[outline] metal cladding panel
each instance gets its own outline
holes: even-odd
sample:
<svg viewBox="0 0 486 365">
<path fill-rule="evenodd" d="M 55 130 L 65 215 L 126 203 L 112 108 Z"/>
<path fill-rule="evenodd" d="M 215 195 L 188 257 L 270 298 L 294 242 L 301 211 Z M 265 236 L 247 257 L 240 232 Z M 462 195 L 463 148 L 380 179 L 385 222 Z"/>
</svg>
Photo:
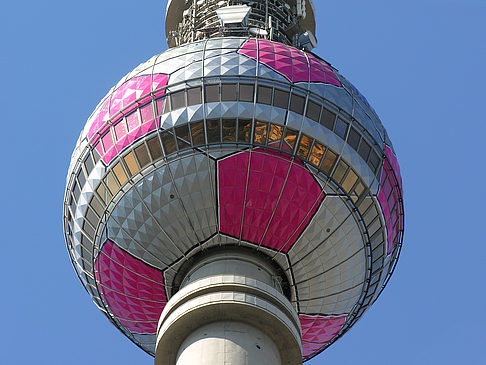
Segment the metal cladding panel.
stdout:
<svg viewBox="0 0 486 365">
<path fill-rule="evenodd" d="M 325 347 L 342 329 L 346 321 L 346 316 L 326 316 L 328 317 L 319 316 L 299 315 L 302 330 L 303 350 L 303 354 L 304 360 L 316 352 Z"/>
<path fill-rule="evenodd" d="M 107 240 L 102 249 L 95 264 L 95 276 L 101 294 L 114 316 L 129 330 L 135 333 L 142 333 L 155 334 L 158 320 L 167 300 L 165 296 L 162 277 L 162 273 L 131 256 L 126 252 L 117 247 L 113 242 Z"/>
<path fill-rule="evenodd" d="M 339 197 L 326 197 L 320 209 L 316 214 L 312 222 L 291 250 L 289 256 L 299 296 L 301 311 L 312 313 L 349 313 L 356 303 L 356 287 L 360 293 L 365 277 L 365 260 L 364 244 L 358 227 L 353 217 Z"/>
<path fill-rule="evenodd" d="M 222 160 L 218 165 L 218 177 L 220 213 L 220 232 L 278 250 L 288 251 L 308 223 L 324 197 L 322 190 L 309 172 L 302 165 L 298 160 L 295 164 L 288 156 L 278 154 L 271 150 L 258 149 L 251 152 L 244 152 Z"/>
<path fill-rule="evenodd" d="M 64 206 L 64 224 L 69 251 L 81 280 L 95 302 L 130 339 L 153 355 L 155 338 L 135 326 L 127 310 L 139 315 L 147 314 L 115 293 L 122 286 L 132 290 L 137 279 L 124 271 L 132 258 L 138 262 L 133 268 L 138 275 L 145 265 L 156 271 L 167 293 L 171 293 L 174 276 L 183 263 L 203 248 L 230 244 L 255 248 L 274 259 L 285 272 L 291 287 L 292 300 L 310 337 L 304 339 L 304 358 L 309 359 L 345 332 L 380 293 L 394 267 L 403 239 L 403 192 L 400 171 L 395 154 L 381 122 L 363 95 L 330 65 L 316 56 L 285 45 L 260 39 L 222 38 L 186 44 L 155 56 L 126 75 L 104 97 L 88 120 L 75 147 L 69 168 Z M 148 286 L 140 283 L 143 293 L 135 296 L 142 300 L 150 297 Z M 120 252 L 130 259 L 120 261 Z"/>
<path fill-rule="evenodd" d="M 190 156 L 174 162 L 170 166 L 163 166 L 144 178 L 119 201 L 110 218 L 107 226 L 109 235 L 113 237 L 117 244 L 138 257 L 142 257 L 144 249 L 154 254 L 147 262 L 157 267 L 165 267 L 170 263 L 176 260 L 186 251 L 190 250 L 193 246 L 216 232 L 216 211 L 214 186 L 210 175 L 214 175 L 214 161 L 201 155 Z M 132 244 L 137 241 L 137 245 Z"/>
</svg>

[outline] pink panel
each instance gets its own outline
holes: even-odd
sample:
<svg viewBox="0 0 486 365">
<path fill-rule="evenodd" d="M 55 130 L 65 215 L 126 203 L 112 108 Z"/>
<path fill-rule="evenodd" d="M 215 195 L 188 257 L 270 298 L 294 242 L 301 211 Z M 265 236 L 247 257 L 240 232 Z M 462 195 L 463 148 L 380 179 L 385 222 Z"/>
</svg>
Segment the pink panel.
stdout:
<svg viewBox="0 0 486 365">
<path fill-rule="evenodd" d="M 148 104 L 140 109 L 141 116 L 142 120 L 142 123 L 144 123 L 153 119 L 154 118 L 152 108 L 152 104 Z"/>
<path fill-rule="evenodd" d="M 164 292 L 162 272 L 147 265 L 141 261 L 133 257 L 110 241 L 106 241 L 98 258 L 95 265 L 95 276 L 101 294 L 112 312 L 126 328 L 133 332 L 155 334 L 158 320 L 167 300 Z"/>
<path fill-rule="evenodd" d="M 333 339 L 340 331 L 343 327 L 346 321 L 346 315 L 336 316 L 330 316 L 326 317 L 320 316 L 298 315 L 301 323 L 303 346 L 303 358 L 306 358 L 318 351 Z"/>
<path fill-rule="evenodd" d="M 92 145 L 99 139 L 94 134 L 101 135 L 106 131 L 110 129 L 108 122 L 112 116 L 120 111 L 123 112 L 110 122 L 113 124 L 110 128 L 114 128 L 117 141 L 115 145 L 116 149 L 112 148 L 113 140 L 109 146 L 108 133 L 102 140 L 105 152 L 104 154 L 101 147 L 97 149 L 104 162 L 108 165 L 116 155 L 138 138 L 156 129 L 156 123 L 153 119 L 152 103 L 145 105 L 140 109 L 142 121 L 136 109 L 139 105 L 151 100 L 150 92 L 160 88 L 166 86 L 168 79 L 168 75 L 162 74 L 156 74 L 132 78 L 126 82 L 113 93 L 101 109 L 101 111 L 95 119 L 88 134 L 89 138 L 95 136 L 92 140 Z M 158 91 L 158 95 L 163 95 L 166 89 Z M 122 114 L 126 115 L 125 120 L 121 119 Z M 128 139 L 124 137 L 128 135 Z"/>
<path fill-rule="evenodd" d="M 260 62 L 264 64 L 287 77 L 291 82 L 308 82 L 310 77 L 310 82 L 320 82 L 334 85 L 340 87 L 341 84 L 328 64 L 309 53 L 306 53 L 297 49 L 277 42 L 273 42 L 266 40 L 259 40 L 251 39 L 246 42 L 238 52 L 243 54 Z M 259 48 L 258 53 L 255 48 Z"/>
<path fill-rule="evenodd" d="M 383 163 L 380 185 L 381 187 L 378 193 L 378 198 L 386 223 L 388 247 L 388 253 L 391 253 L 398 242 L 400 238 L 400 234 L 403 230 L 404 224 L 402 206 L 400 202 L 403 193 L 401 176 L 400 171 L 396 157 L 391 150 L 389 146 L 385 146 L 385 152 L 386 158 Z M 398 203 L 396 209 L 392 209 L 396 203 Z M 398 224 L 394 223 L 398 220 Z"/>
<path fill-rule="evenodd" d="M 319 185 L 298 159 L 291 163 L 291 157 L 263 148 L 257 148 L 251 152 L 242 152 L 218 162 L 220 213 L 220 231 L 236 237 L 240 237 L 244 240 L 259 244 L 278 250 L 288 251 L 306 226 L 324 198 L 322 190 Z M 248 186 L 245 199 L 245 191 L 248 179 Z"/>
<path fill-rule="evenodd" d="M 398 184 L 403 195 L 402 181 L 400 169 L 397 158 L 389 146 L 385 146 L 385 154 L 389 161 L 391 165 L 391 167 L 397 179 Z"/>
<path fill-rule="evenodd" d="M 135 77 L 126 81 L 108 97 L 98 113 L 95 117 L 90 127 L 88 134 L 88 138 L 92 138 L 114 115 L 121 111 L 126 114 L 138 107 L 139 104 L 144 103 L 151 100 L 150 93 L 167 85 L 169 75 L 163 74 L 157 74 L 153 75 L 147 75 Z M 160 90 L 156 95 L 163 95 L 166 90 Z M 133 102 L 138 101 L 138 103 Z"/>
<path fill-rule="evenodd" d="M 127 127 L 129 132 L 130 132 L 138 128 L 140 125 L 138 114 L 136 111 L 132 113 L 128 115 L 127 114 L 126 121 Z"/>
</svg>

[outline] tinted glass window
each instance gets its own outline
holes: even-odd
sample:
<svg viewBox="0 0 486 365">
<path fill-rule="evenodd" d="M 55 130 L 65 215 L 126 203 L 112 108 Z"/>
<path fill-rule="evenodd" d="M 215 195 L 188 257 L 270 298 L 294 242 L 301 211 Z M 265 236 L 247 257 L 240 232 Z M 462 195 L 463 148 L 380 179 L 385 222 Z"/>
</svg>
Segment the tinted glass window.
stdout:
<svg viewBox="0 0 486 365">
<path fill-rule="evenodd" d="M 361 157 L 366 161 L 367 161 L 371 148 L 369 144 L 363 139 L 359 148 L 358 152 Z"/>
<path fill-rule="evenodd" d="M 100 217 L 103 215 L 105 209 L 104 208 L 96 196 L 94 194 L 91 200 L 90 205 Z"/>
<path fill-rule="evenodd" d="M 353 128 L 351 128 L 349 134 L 347 143 L 354 149 L 357 150 L 361 138 L 359 133 Z"/>
<path fill-rule="evenodd" d="M 236 101 L 237 99 L 237 85 L 235 84 L 224 84 L 220 87 L 222 87 L 222 94 L 221 92 L 222 97 L 222 101 Z"/>
<path fill-rule="evenodd" d="M 376 173 L 380 161 L 378 155 L 373 151 L 372 150 L 369 158 L 369 162 L 372 167 Z"/>
<path fill-rule="evenodd" d="M 270 126 L 270 130 L 268 139 L 269 143 L 275 141 L 277 141 L 281 139 L 283 134 L 283 127 L 278 125 L 272 124 Z"/>
<path fill-rule="evenodd" d="M 312 144 L 312 139 L 309 137 L 305 135 L 302 135 L 297 152 L 297 154 L 300 158 L 305 159 L 307 159 L 308 154 L 310 150 L 311 142 Z"/>
<path fill-rule="evenodd" d="M 122 166 L 120 162 L 119 162 L 113 167 L 113 171 L 120 185 L 124 185 L 128 180 L 128 179 Z"/>
<path fill-rule="evenodd" d="M 293 150 L 294 146 L 295 147 L 297 135 L 298 134 L 297 131 L 292 130 L 287 128 L 284 139 L 287 145 L 287 149 L 289 149 Z M 285 149 L 285 148 L 283 145 L 282 147 Z"/>
<path fill-rule="evenodd" d="M 184 107 L 185 107 L 185 90 L 180 90 L 182 91 L 178 91 L 171 94 L 171 109 L 174 110 Z"/>
<path fill-rule="evenodd" d="M 170 154 L 173 153 L 176 149 L 175 141 L 174 139 L 174 135 L 170 132 L 167 131 L 161 134 L 162 141 L 165 151 L 166 154 Z"/>
<path fill-rule="evenodd" d="M 208 143 L 211 143 L 220 142 L 220 132 L 219 125 L 220 121 L 218 120 L 207 120 L 207 133 Z"/>
<path fill-rule="evenodd" d="M 161 158 L 163 154 L 159 139 L 157 135 L 156 136 L 151 138 L 147 142 L 148 147 L 153 160 L 157 160 Z"/>
<path fill-rule="evenodd" d="M 78 184 L 82 187 L 83 187 L 86 181 L 85 175 L 82 168 L 81 168 L 79 172 L 77 178 L 78 176 Z"/>
<path fill-rule="evenodd" d="M 321 170 L 327 174 L 328 176 L 332 169 L 337 157 L 335 153 L 334 153 L 328 149 L 322 162 L 321 166 Z"/>
<path fill-rule="evenodd" d="M 338 183 L 340 183 L 346 173 L 348 169 L 348 165 L 341 159 L 338 164 L 332 176 L 334 180 Z"/>
<path fill-rule="evenodd" d="M 180 151 L 181 150 L 190 147 L 191 143 L 190 144 L 189 128 L 187 124 L 186 124 L 176 127 L 175 128 L 175 132 L 178 145 Z"/>
<path fill-rule="evenodd" d="M 321 108 L 320 105 L 316 103 L 311 100 L 309 100 L 307 107 L 306 116 L 311 119 L 317 122 L 319 121 L 320 111 Z"/>
<path fill-rule="evenodd" d="M 244 84 L 240 84 L 239 89 L 239 100 L 242 101 L 249 102 L 253 102 L 254 96 L 254 86 L 252 85 Z"/>
<path fill-rule="evenodd" d="M 223 119 L 222 129 L 223 141 L 229 142 L 237 140 L 236 139 L 236 120 L 234 119 Z"/>
<path fill-rule="evenodd" d="M 288 92 L 276 89 L 275 88 L 274 99 L 274 106 L 286 109 L 288 108 L 288 104 L 289 94 Z"/>
<path fill-rule="evenodd" d="M 194 146 L 195 145 L 201 145 L 205 144 L 205 140 L 203 123 L 202 121 L 200 122 L 191 123 L 191 133 Z"/>
<path fill-rule="evenodd" d="M 325 147 L 321 144 L 316 141 L 313 146 L 311 155 L 309 156 L 309 160 L 313 165 L 318 166 L 319 166 L 320 162 L 325 151 Z"/>
<path fill-rule="evenodd" d="M 119 186 L 116 180 L 111 171 L 106 175 L 105 182 L 108 187 L 108 188 L 112 195 L 115 195 L 119 188 Z"/>
<path fill-rule="evenodd" d="M 257 98 L 257 102 L 260 103 L 270 105 L 272 104 L 272 88 L 264 86 L 259 86 L 258 89 Z"/>
<path fill-rule="evenodd" d="M 144 144 L 143 144 L 135 148 L 135 154 L 138 160 L 140 165 L 142 168 L 146 166 L 151 163 L 150 158 L 148 152 Z"/>
<path fill-rule="evenodd" d="M 251 129 L 251 120 L 240 120 L 242 119 L 238 120 L 238 141 L 241 142 L 248 142 L 250 141 Z"/>
<path fill-rule="evenodd" d="M 353 170 L 350 169 L 348 174 L 344 180 L 342 185 L 344 190 L 345 190 L 348 194 L 358 180 L 358 178 L 356 174 L 355 174 Z"/>
<path fill-rule="evenodd" d="M 205 88 L 206 98 L 206 102 L 218 102 L 220 101 L 219 92 L 219 85 L 207 85 Z"/>
<path fill-rule="evenodd" d="M 293 94 L 292 93 L 290 105 L 290 110 L 299 114 L 303 114 L 304 110 L 305 102 L 305 98 L 301 96 Z"/>
<path fill-rule="evenodd" d="M 187 96 L 188 106 L 201 104 L 201 89 L 200 87 L 196 87 L 187 90 Z"/>
<path fill-rule="evenodd" d="M 125 163 L 128 168 L 131 175 L 133 175 L 137 173 L 139 169 L 138 165 L 137 165 L 136 161 L 132 152 L 129 153 L 123 157 Z"/>
<path fill-rule="evenodd" d="M 338 118 L 335 125 L 334 132 L 344 140 L 346 137 L 346 136 L 348 125 L 345 121 L 340 118 Z"/>
<path fill-rule="evenodd" d="M 266 140 L 267 134 L 268 124 L 263 122 L 258 122 L 258 120 L 255 124 L 254 141 L 255 143 L 260 144 L 266 144 Z"/>
<path fill-rule="evenodd" d="M 323 108 L 321 113 L 320 124 L 333 131 L 336 115 L 330 111 L 324 108 Z"/>
<path fill-rule="evenodd" d="M 84 162 L 85 168 L 88 174 L 91 172 L 94 167 L 94 165 L 92 161 L 91 156 L 92 155 L 88 154 Z"/>
</svg>

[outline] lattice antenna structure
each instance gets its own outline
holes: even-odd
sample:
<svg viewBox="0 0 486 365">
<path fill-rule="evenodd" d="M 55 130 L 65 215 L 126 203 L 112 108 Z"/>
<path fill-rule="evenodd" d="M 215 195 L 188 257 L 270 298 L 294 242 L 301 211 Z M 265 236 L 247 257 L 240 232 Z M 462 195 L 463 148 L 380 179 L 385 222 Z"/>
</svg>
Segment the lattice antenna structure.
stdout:
<svg viewBox="0 0 486 365">
<path fill-rule="evenodd" d="M 168 2 L 166 29 L 169 49 L 136 67 L 119 81 L 100 102 L 84 126 L 73 153 L 67 176 L 63 210 L 64 231 L 69 255 L 82 284 L 99 309 L 126 336 L 155 359 L 155 365 L 213 365 L 236 364 L 296 365 L 315 357 L 344 335 L 376 300 L 392 275 L 402 246 L 404 227 L 404 211 L 401 173 L 395 151 L 381 120 L 363 95 L 329 63 L 309 51 L 316 45 L 313 2 L 307 0 L 227 1 L 191 0 L 172 0 Z"/>
<path fill-rule="evenodd" d="M 279 42 L 299 48 L 304 47 L 309 51 L 316 46 L 314 8 L 312 0 L 291 0 L 287 1 L 279 0 L 223 0 L 219 1 L 203 0 L 171 0 L 168 4 L 166 14 L 166 30 L 167 44 L 172 47 L 199 40 L 225 36 L 255 37 Z"/>
</svg>

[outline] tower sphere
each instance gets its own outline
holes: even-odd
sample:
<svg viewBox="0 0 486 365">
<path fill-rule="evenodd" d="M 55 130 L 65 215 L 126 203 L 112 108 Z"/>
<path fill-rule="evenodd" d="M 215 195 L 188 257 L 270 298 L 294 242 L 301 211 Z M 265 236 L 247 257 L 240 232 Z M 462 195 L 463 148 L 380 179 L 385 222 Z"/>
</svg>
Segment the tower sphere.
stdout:
<svg viewBox="0 0 486 365">
<path fill-rule="evenodd" d="M 363 95 L 331 65 L 314 54 L 264 38 L 226 36 L 209 38 L 174 47 L 140 65 L 120 80 L 101 101 L 87 121 L 74 150 L 68 172 L 63 214 L 66 241 L 73 264 L 86 290 L 110 321 L 137 345 L 150 354 L 155 355 L 157 324 L 166 304 L 178 291 L 188 263 L 210 250 L 238 247 L 252 252 L 278 271 L 279 288 L 299 315 L 303 360 L 310 359 L 330 345 L 350 328 L 376 299 L 389 279 L 397 260 L 402 243 L 404 220 L 400 171 L 393 147 L 380 120 Z"/>
</svg>

